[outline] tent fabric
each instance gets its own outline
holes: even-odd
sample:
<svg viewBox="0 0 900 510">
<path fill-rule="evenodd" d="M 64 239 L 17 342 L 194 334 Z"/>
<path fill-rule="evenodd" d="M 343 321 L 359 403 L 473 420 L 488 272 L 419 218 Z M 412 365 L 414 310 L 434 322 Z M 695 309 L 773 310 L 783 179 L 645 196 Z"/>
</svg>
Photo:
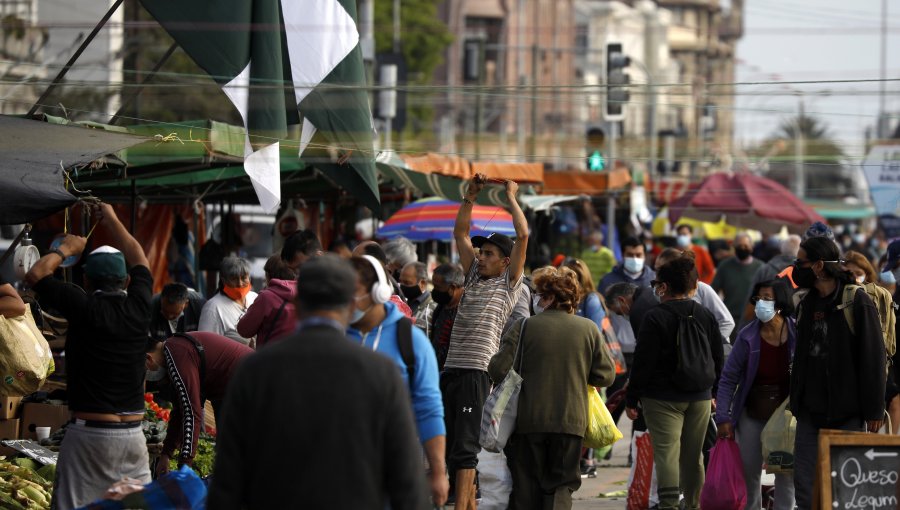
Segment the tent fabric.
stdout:
<svg viewBox="0 0 900 510">
<path fill-rule="evenodd" d="M 682 215 L 700 220 L 718 222 L 724 214 L 728 223 L 734 226 L 768 232 L 778 231 L 784 226 L 794 232 L 804 231 L 812 222 L 825 221 L 823 217 L 784 187 L 771 179 L 744 172 L 734 173 L 723 172 L 709 175 L 670 205 L 670 219 L 676 223 Z"/>
<path fill-rule="evenodd" d="M 427 241 L 434 240 L 448 242 L 453 239 L 453 231 L 460 204 L 461 203 L 435 197 L 431 197 L 412 202 L 391 216 L 377 232 L 377 237 L 389 239 L 402 236 L 414 241 Z M 474 205 L 472 212 L 470 236 L 481 235 L 486 236 L 494 231 L 511 237 L 515 236 L 512 216 L 501 208 L 492 206 Z"/>
<path fill-rule="evenodd" d="M 430 153 L 420 155 L 401 155 L 397 158 L 402 161 L 407 168 L 426 174 L 435 174 L 467 180 L 471 179 L 476 173 L 483 173 L 489 178 L 515 181 L 519 183 L 539 183 L 543 181 L 544 172 L 542 163 L 511 163 L 484 161 L 470 161 L 455 155 L 446 155 Z"/>
<path fill-rule="evenodd" d="M 625 188 L 631 181 L 630 172 L 624 168 L 612 171 L 597 172 L 575 171 L 560 171 L 544 172 L 544 181 L 543 193 L 550 194 L 560 194 L 564 195 L 571 194 L 601 195 L 606 193 L 610 190 Z"/>
<path fill-rule="evenodd" d="M 0 193 L 0 224 L 18 224 L 32 222 L 63 209 L 75 202 L 76 198 L 66 190 L 64 171 L 82 165 L 87 165 L 101 157 L 142 142 L 145 138 L 73 125 L 67 126 L 16 117 L 0 115 L 0 135 L 4 141 L 0 146 L 0 155 L 4 163 Z"/>
</svg>

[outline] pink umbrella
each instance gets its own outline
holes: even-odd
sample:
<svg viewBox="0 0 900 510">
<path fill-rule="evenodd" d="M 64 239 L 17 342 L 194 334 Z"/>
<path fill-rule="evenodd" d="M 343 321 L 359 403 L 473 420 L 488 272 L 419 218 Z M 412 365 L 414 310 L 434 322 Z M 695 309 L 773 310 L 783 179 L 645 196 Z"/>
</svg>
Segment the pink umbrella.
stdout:
<svg viewBox="0 0 900 510">
<path fill-rule="evenodd" d="M 825 222 L 824 218 L 783 186 L 771 179 L 744 172 L 738 173 L 716 173 L 710 175 L 697 185 L 692 186 L 685 194 L 670 205 L 670 220 L 674 224 L 682 215 L 699 220 L 715 222 L 726 216 L 728 223 L 735 226 L 769 232 L 777 231 L 783 226 L 794 232 L 804 231 L 811 223 L 818 221 Z"/>
</svg>

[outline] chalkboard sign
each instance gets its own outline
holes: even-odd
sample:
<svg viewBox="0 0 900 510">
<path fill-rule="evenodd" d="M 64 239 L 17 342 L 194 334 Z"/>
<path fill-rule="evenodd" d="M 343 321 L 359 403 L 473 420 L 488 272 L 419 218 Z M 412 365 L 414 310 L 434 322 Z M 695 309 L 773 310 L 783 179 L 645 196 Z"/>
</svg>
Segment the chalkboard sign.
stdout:
<svg viewBox="0 0 900 510">
<path fill-rule="evenodd" d="M 57 463 L 58 453 L 45 448 L 35 441 L 26 439 L 20 440 L 3 440 L 1 443 L 5 446 L 10 447 L 24 454 L 34 460 L 44 465 Z"/>
<path fill-rule="evenodd" d="M 818 478 L 819 486 L 818 496 L 820 510 L 853 510 L 857 509 L 878 510 L 898 510 L 898 492 L 900 485 L 900 436 L 831 431 L 821 431 L 819 438 L 819 468 Z"/>
</svg>

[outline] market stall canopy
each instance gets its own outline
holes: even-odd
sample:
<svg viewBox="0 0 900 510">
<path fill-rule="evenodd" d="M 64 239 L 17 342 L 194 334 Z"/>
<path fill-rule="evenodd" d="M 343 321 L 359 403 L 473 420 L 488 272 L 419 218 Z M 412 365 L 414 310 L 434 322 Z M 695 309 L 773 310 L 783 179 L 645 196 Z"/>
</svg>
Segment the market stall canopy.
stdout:
<svg viewBox="0 0 900 510">
<path fill-rule="evenodd" d="M 427 241 L 434 240 L 448 242 L 453 239 L 453 230 L 460 203 L 435 197 L 431 197 L 412 202 L 391 216 L 377 231 L 377 237 L 389 239 L 402 236 L 414 241 Z M 500 207 L 492 206 L 474 205 L 472 213 L 470 236 L 488 235 L 492 232 L 497 232 L 511 237 L 515 237 L 512 216 Z"/>
<path fill-rule="evenodd" d="M 79 176 L 78 182 L 93 189 L 100 196 L 127 198 L 131 195 L 132 180 L 141 197 L 161 202 L 182 202 L 190 197 L 207 199 L 226 198 L 234 202 L 257 203 L 256 194 L 243 167 L 245 135 L 243 127 L 209 120 L 197 120 L 169 124 L 131 125 L 128 130 L 148 137 L 146 142 L 122 152 L 119 156 L 128 164 L 127 173 L 121 169 L 106 169 Z M 315 151 L 308 151 L 301 160 L 297 155 L 297 143 L 285 141 L 279 145 L 282 196 L 300 194 L 315 197 L 339 187 L 357 196 L 362 204 L 375 211 L 381 207 L 377 197 L 370 199 L 372 193 L 356 191 L 368 189 L 368 180 L 361 177 L 357 169 L 340 165 L 325 157 L 315 157 Z"/>
<path fill-rule="evenodd" d="M 459 157 L 434 154 L 427 154 L 419 156 L 399 156 L 392 152 L 382 152 L 376 160 L 378 170 L 384 178 L 398 187 L 409 188 L 415 195 L 435 196 L 457 202 L 462 201 L 468 181 L 475 173 L 484 173 L 490 178 L 515 180 L 521 184 L 519 201 L 522 206 L 537 212 L 547 210 L 554 205 L 563 202 L 577 200 L 579 195 L 536 195 L 536 187 L 549 172 L 545 173 L 541 164 L 520 163 L 471 162 Z M 488 183 L 478 199 L 478 204 L 505 207 L 509 206 L 503 186 L 496 183 Z"/>
<path fill-rule="evenodd" d="M 65 171 L 90 171 L 90 164 L 103 156 L 146 141 L 143 137 L 97 129 L 83 125 L 62 125 L 10 116 L 0 115 L 0 136 L 4 142 L 0 147 L 0 157 L 3 161 L 2 184 L 0 188 L 0 224 L 16 224 L 32 222 L 50 215 L 74 203 L 77 198 L 66 190 Z"/>
<path fill-rule="evenodd" d="M 736 173 L 713 173 L 670 205 L 670 220 L 676 224 L 683 215 L 703 221 L 718 222 L 725 216 L 727 223 L 734 226 L 768 232 L 779 231 L 784 225 L 793 232 L 803 232 L 812 222 L 825 221 L 823 217 L 784 187 L 771 179 L 744 172 Z"/>
<path fill-rule="evenodd" d="M 616 170 L 600 172 L 572 171 L 553 171 L 544 173 L 544 180 L 543 193 L 550 194 L 560 194 L 564 195 L 571 194 L 602 195 L 611 190 L 624 189 L 631 181 L 630 172 L 625 168 L 617 168 Z"/>
</svg>

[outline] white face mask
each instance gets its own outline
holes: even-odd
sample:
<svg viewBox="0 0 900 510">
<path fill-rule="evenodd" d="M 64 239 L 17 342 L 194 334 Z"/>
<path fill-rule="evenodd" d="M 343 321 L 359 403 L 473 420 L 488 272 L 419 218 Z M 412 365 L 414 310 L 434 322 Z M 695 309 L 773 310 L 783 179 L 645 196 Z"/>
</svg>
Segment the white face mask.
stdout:
<svg viewBox="0 0 900 510">
<path fill-rule="evenodd" d="M 769 301 L 760 299 L 755 306 L 755 316 L 762 322 L 768 322 L 772 320 L 776 313 L 774 301 Z"/>
<path fill-rule="evenodd" d="M 155 370 L 146 370 L 146 380 L 149 382 L 157 382 L 162 380 L 166 377 L 167 373 L 165 366 L 160 366 Z"/>
<path fill-rule="evenodd" d="M 542 313 L 544 311 L 544 307 L 541 304 L 542 299 L 540 295 L 534 295 L 532 302 L 533 310 L 535 315 Z"/>
<path fill-rule="evenodd" d="M 628 257 L 624 257 L 624 269 L 631 273 L 640 273 L 644 266 L 644 258 Z"/>
<path fill-rule="evenodd" d="M 679 247 L 683 248 L 687 248 L 691 243 L 691 237 L 688 233 L 683 235 L 678 235 L 677 238 L 677 243 Z"/>
</svg>

